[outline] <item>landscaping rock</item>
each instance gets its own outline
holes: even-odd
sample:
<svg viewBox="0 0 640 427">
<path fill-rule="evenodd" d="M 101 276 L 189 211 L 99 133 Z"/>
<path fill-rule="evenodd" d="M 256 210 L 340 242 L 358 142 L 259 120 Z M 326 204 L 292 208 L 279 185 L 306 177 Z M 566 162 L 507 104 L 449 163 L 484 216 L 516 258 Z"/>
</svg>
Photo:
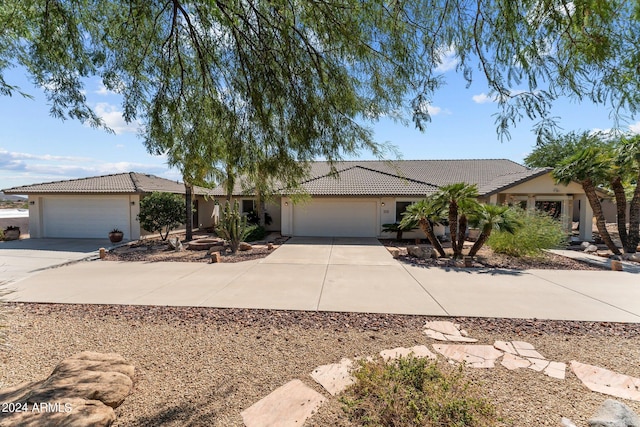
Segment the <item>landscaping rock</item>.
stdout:
<svg viewBox="0 0 640 427">
<path fill-rule="evenodd" d="M 432 248 L 428 247 L 418 246 L 408 246 L 407 249 L 408 254 L 417 258 L 428 259 L 432 257 L 433 252 Z"/>
<path fill-rule="evenodd" d="M 380 351 L 380 356 L 386 361 L 387 361 L 404 357 L 411 355 L 416 358 L 428 358 L 434 360 L 438 357 L 430 351 L 426 346 L 422 345 L 418 345 L 413 347 L 408 348 L 402 347 L 386 350 Z"/>
<path fill-rule="evenodd" d="M 353 367 L 353 361 L 347 358 L 343 358 L 339 363 L 319 366 L 311 373 L 311 377 L 318 383 L 324 387 L 330 394 L 335 396 L 345 390 L 349 386 L 355 382 L 354 378 L 351 374 Z"/>
<path fill-rule="evenodd" d="M 492 346 L 486 345 L 442 345 L 433 345 L 433 348 L 444 356 L 451 360 L 465 363 L 469 366 L 475 368 L 493 368 L 495 365 L 495 360 L 502 356 L 503 352 L 499 351 Z"/>
<path fill-rule="evenodd" d="M 580 244 L 580 246 L 583 250 L 587 248 L 592 245 L 590 242 L 584 241 Z"/>
<path fill-rule="evenodd" d="M 170 237 L 168 240 L 169 247 L 174 250 L 178 252 L 185 250 L 182 244 L 182 243 L 178 237 Z"/>
<path fill-rule="evenodd" d="M 211 254 L 210 263 L 220 263 L 221 261 L 221 257 L 220 252 L 212 252 Z"/>
<path fill-rule="evenodd" d="M 640 417 L 636 414 L 626 405 L 618 401 L 610 399 L 607 399 L 598 411 L 594 417 L 588 420 L 589 427 L 640 427 Z"/>
<path fill-rule="evenodd" d="M 30 383 L 23 383 L 8 389 L 0 390 L 0 402 L 19 402 L 27 405 L 28 410 L 12 412 L 0 422 L 0 426 L 31 425 L 108 426 L 116 419 L 113 409 L 118 407 L 132 391 L 135 368 L 124 360 L 120 355 L 91 352 L 83 352 L 62 361 L 57 365 L 47 380 Z"/>
<path fill-rule="evenodd" d="M 622 255 L 622 259 L 629 261 L 638 262 L 640 262 L 640 253 L 632 253 L 634 254 L 628 253 L 630 254 L 624 254 Z"/>
<path fill-rule="evenodd" d="M 596 253 L 598 250 L 597 246 L 593 245 L 588 245 L 584 250 L 584 252 L 589 253 Z"/>
<path fill-rule="evenodd" d="M 388 250 L 391 254 L 393 258 L 397 259 L 400 255 L 400 249 L 396 248 L 390 248 L 389 246 Z"/>
<path fill-rule="evenodd" d="M 252 249 L 253 248 L 251 244 L 245 242 L 241 242 L 238 247 L 238 250 L 243 251 L 247 251 Z"/>
<path fill-rule="evenodd" d="M 217 248 L 214 250 L 220 250 L 219 247 L 224 246 L 224 240 L 217 238 L 203 238 L 205 239 L 200 239 L 192 241 L 188 243 L 187 249 L 192 250 L 210 250 L 213 248 Z"/>
</svg>

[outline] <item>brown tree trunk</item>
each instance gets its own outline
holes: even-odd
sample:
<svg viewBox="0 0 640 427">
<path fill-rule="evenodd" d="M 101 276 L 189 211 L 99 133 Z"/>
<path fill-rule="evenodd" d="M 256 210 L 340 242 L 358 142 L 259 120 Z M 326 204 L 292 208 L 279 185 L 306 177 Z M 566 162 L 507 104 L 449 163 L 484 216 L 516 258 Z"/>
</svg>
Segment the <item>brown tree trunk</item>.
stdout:
<svg viewBox="0 0 640 427">
<path fill-rule="evenodd" d="M 617 176 L 610 182 L 615 195 L 617 215 L 617 224 L 619 236 L 625 252 L 628 252 L 628 243 L 626 223 L 626 197 L 624 188 L 622 184 L 621 177 Z"/>
<path fill-rule="evenodd" d="M 454 258 L 458 258 L 461 256 L 461 252 L 458 248 L 458 207 L 456 202 L 452 200 L 449 205 L 448 216 L 451 241 L 452 248 L 454 253 Z"/>
<path fill-rule="evenodd" d="M 600 202 L 597 196 L 594 185 L 590 178 L 581 182 L 581 183 L 594 214 L 596 218 L 596 225 L 602 239 L 609 250 L 613 253 L 617 255 L 621 254 L 620 250 L 616 247 L 609 234 L 606 228 L 606 223 Z M 589 224 L 585 224 L 585 226 L 592 226 Z"/>
<path fill-rule="evenodd" d="M 186 241 L 191 241 L 193 238 L 193 224 L 192 201 L 192 186 L 185 181 L 185 201 L 186 223 L 185 222 L 186 230 L 186 235 L 185 237 Z"/>
<path fill-rule="evenodd" d="M 459 252 L 462 255 L 464 243 L 465 240 L 468 221 L 466 216 L 465 214 L 461 214 L 458 221 L 459 225 L 458 234 L 458 242 L 457 244 Z"/>
<path fill-rule="evenodd" d="M 484 230 L 481 232 L 474 244 L 471 248 L 469 252 L 469 257 L 474 257 L 481 248 L 483 246 L 490 236 L 492 229 L 489 229 L 489 230 L 485 232 Z"/>
<path fill-rule="evenodd" d="M 435 235 L 432 227 L 428 220 L 420 220 L 419 223 L 421 229 L 431 243 L 435 250 L 439 253 L 441 257 L 446 257 L 446 254 L 440 242 Z"/>
<path fill-rule="evenodd" d="M 635 253 L 640 242 L 640 172 L 638 178 L 632 199 L 630 203 L 629 228 L 627 239 L 627 244 L 625 247 L 625 252 L 630 253 Z"/>
</svg>

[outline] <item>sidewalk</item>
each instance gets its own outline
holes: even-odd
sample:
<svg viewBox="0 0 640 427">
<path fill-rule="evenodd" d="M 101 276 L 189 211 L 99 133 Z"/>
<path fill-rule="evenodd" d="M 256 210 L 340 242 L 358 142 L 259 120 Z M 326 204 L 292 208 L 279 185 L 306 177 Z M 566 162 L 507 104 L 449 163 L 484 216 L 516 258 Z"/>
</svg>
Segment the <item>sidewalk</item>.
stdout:
<svg viewBox="0 0 640 427">
<path fill-rule="evenodd" d="M 630 272 L 533 270 L 528 271 L 424 268 L 402 264 L 396 261 L 374 265 L 330 263 L 305 264 L 285 261 L 270 262 L 266 259 L 233 264 L 100 262 L 83 262 L 38 273 L 9 286 L 16 291 L 8 297 L 12 301 L 50 303 L 202 306 L 206 307 L 366 312 L 444 316 L 466 316 L 626 322 L 640 323 L 640 292 L 639 275 Z"/>
</svg>

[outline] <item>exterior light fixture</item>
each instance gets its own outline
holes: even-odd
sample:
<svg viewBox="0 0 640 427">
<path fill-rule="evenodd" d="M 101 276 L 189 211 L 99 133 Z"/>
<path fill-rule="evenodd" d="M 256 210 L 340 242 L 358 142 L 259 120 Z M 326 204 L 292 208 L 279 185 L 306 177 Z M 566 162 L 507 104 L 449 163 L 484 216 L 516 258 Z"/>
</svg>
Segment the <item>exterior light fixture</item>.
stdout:
<svg viewBox="0 0 640 427">
<path fill-rule="evenodd" d="M 381 206 L 384 207 L 385 206 L 385 202 L 381 202 Z"/>
</svg>

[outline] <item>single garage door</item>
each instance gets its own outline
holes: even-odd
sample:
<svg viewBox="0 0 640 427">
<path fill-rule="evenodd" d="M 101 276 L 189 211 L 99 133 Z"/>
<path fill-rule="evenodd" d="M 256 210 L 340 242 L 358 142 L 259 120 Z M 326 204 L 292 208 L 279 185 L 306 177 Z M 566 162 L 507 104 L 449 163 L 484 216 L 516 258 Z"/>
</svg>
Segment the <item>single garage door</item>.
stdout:
<svg viewBox="0 0 640 427">
<path fill-rule="evenodd" d="M 107 238 L 109 231 L 115 228 L 123 230 L 125 239 L 130 238 L 129 203 L 128 196 L 105 196 L 101 197 L 85 197 L 43 198 L 43 231 L 44 237 L 59 238 Z"/>
<path fill-rule="evenodd" d="M 295 205 L 293 209 L 293 234 L 297 236 L 327 236 L 350 237 L 374 237 L 378 236 L 377 215 L 377 200 L 342 200 L 336 199 L 320 200 L 316 199 L 306 203 Z"/>
</svg>

